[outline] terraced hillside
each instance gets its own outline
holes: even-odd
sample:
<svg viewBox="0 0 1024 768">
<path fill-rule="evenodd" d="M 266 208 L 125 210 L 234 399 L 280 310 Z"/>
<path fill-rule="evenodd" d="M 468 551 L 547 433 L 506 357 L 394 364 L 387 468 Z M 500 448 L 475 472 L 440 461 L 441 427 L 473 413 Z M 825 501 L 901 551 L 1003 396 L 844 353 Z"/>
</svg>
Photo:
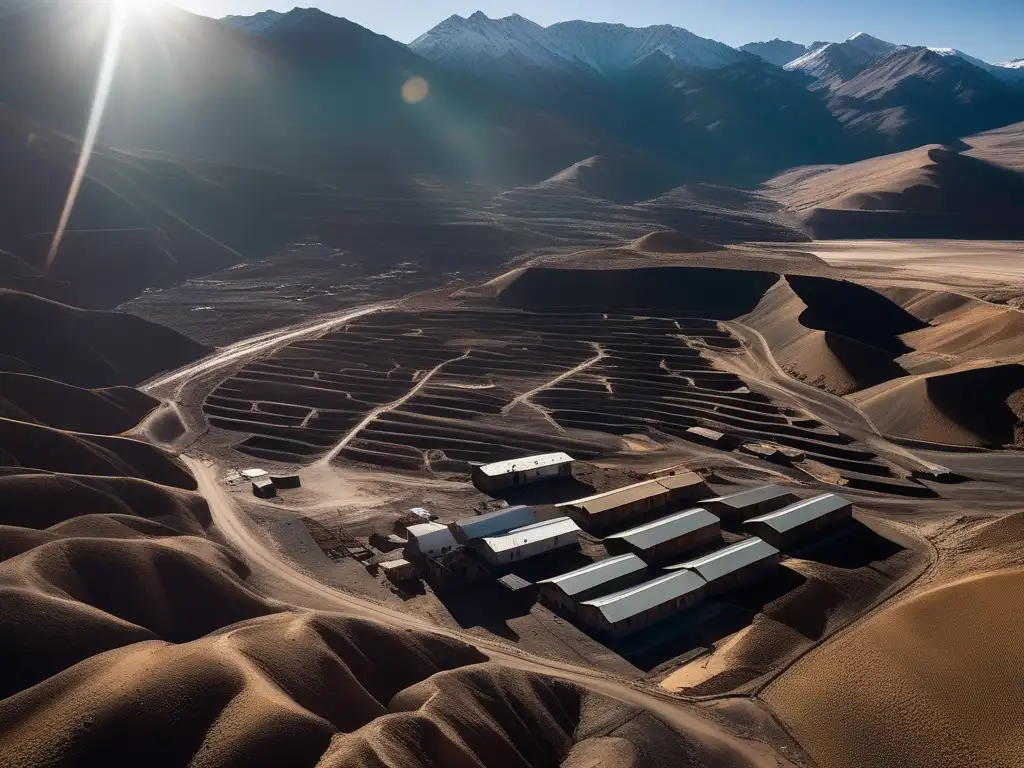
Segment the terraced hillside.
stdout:
<svg viewBox="0 0 1024 768">
<path fill-rule="evenodd" d="M 397 311 L 368 315 L 322 338 L 296 343 L 263 360 L 247 365 L 208 396 L 204 409 L 211 426 L 244 435 L 236 447 L 249 455 L 285 461 L 328 461 L 339 458 L 410 470 L 465 471 L 468 462 L 500 460 L 527 452 L 566 450 L 583 459 L 619 452 L 626 446 L 622 436 L 644 434 L 661 443 L 692 439 L 688 429 L 699 425 L 727 433 L 730 443 L 768 441 L 798 449 L 807 459 L 859 478 L 887 478 L 893 469 L 847 436 L 750 389 L 737 374 L 716 369 L 702 350 L 743 354 L 739 340 L 715 321 L 696 318 L 639 316 L 610 313 L 533 313 L 514 310 L 465 309 L 414 313 Z"/>
</svg>

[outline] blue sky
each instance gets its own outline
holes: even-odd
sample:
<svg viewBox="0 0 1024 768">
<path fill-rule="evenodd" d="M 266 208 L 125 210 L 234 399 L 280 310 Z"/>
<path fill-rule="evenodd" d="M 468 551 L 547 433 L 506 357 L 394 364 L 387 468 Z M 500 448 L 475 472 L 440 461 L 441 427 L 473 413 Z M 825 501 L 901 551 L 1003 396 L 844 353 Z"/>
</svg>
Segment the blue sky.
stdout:
<svg viewBox="0 0 1024 768">
<path fill-rule="evenodd" d="M 779 37 L 807 43 L 816 40 L 841 40 L 861 30 L 896 43 L 958 48 L 991 62 L 1024 57 L 1024 0 L 787 0 L 572 0 L 303 0 L 333 14 L 344 17 L 405 43 L 453 13 L 465 16 L 478 9 L 493 17 L 518 13 L 544 25 L 568 19 L 620 22 L 634 26 L 667 23 L 687 28 L 694 33 L 733 45 Z M 249 14 L 269 8 L 286 11 L 302 0 L 171 0 L 192 11 L 218 17 L 229 14 Z"/>
</svg>

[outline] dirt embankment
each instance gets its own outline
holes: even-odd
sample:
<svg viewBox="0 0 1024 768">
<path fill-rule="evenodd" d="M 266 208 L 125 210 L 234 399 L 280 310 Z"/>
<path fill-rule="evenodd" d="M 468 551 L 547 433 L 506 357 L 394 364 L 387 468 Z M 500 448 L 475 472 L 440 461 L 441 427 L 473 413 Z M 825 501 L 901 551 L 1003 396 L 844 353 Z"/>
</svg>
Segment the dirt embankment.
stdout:
<svg viewBox="0 0 1024 768">
<path fill-rule="evenodd" d="M 1019 668 L 1022 652 L 1018 622 L 1024 591 L 1024 572 L 1017 570 L 974 577 L 929 591 L 885 610 L 797 664 L 765 692 L 767 700 L 818 764 L 843 768 L 874 768 L 898 763 L 908 768 L 1018 765 L 1024 746 L 1020 724 Z"/>
</svg>

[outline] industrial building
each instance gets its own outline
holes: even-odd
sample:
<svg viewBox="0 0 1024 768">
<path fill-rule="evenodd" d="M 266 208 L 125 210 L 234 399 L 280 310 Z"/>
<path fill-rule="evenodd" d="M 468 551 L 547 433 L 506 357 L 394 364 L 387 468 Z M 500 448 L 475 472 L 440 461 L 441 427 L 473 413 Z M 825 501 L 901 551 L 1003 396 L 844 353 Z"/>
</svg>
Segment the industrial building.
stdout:
<svg viewBox="0 0 1024 768">
<path fill-rule="evenodd" d="M 574 518 L 586 531 L 595 532 L 611 530 L 638 518 L 644 518 L 677 503 L 692 501 L 707 493 L 707 486 L 696 473 L 687 472 L 645 481 L 603 493 L 556 505 Z"/>
<path fill-rule="evenodd" d="M 605 548 L 612 554 L 631 552 L 641 556 L 648 563 L 666 560 L 721 539 L 720 519 L 703 508 L 692 508 L 622 532 L 609 535 L 603 541 Z"/>
<path fill-rule="evenodd" d="M 767 485 L 732 494 L 704 500 L 700 504 L 723 520 L 741 521 L 772 512 L 798 501 L 798 497 L 787 489 L 777 485 Z"/>
<path fill-rule="evenodd" d="M 265 499 L 274 498 L 277 494 L 277 489 L 272 479 L 268 475 L 257 477 L 252 480 L 252 489 L 253 495 L 259 498 Z"/>
<path fill-rule="evenodd" d="M 430 557 L 437 557 L 452 551 L 460 546 L 447 526 L 437 523 L 423 523 L 409 526 L 406 530 L 407 540 L 405 547 L 406 559 L 412 559 Z"/>
<path fill-rule="evenodd" d="M 557 549 L 578 544 L 579 527 L 569 517 L 561 517 L 517 528 L 507 532 L 474 540 L 471 544 L 485 562 L 493 566 L 502 566 L 517 562 Z"/>
<path fill-rule="evenodd" d="M 449 525 L 451 532 L 459 542 L 465 543 L 469 541 L 499 534 L 517 528 L 533 524 L 535 517 L 534 509 L 526 506 L 519 505 L 509 507 L 493 512 L 460 519 Z"/>
<path fill-rule="evenodd" d="M 824 530 L 835 526 L 852 518 L 852 503 L 843 497 L 831 493 L 827 493 L 785 507 L 777 511 L 748 520 L 744 524 L 744 529 L 752 534 L 760 537 L 778 549 L 789 549 L 819 534 Z"/>
<path fill-rule="evenodd" d="M 685 570 L 681 570 L 663 575 L 657 578 L 609 595 L 585 602 L 580 605 L 580 619 L 594 630 L 613 637 L 620 637 L 650 626 L 694 605 L 703 598 L 707 584 L 698 574 Z"/>
<path fill-rule="evenodd" d="M 671 571 L 689 571 L 701 577 L 707 584 L 708 593 L 718 594 L 747 584 L 760 577 L 764 573 L 775 568 L 781 560 L 781 555 L 778 549 L 759 538 L 750 538 L 696 559 L 667 568 Z"/>
<path fill-rule="evenodd" d="M 475 487 L 488 494 L 528 484 L 571 476 L 574 459 L 565 453 L 560 452 L 530 456 L 478 466 L 472 468 L 472 481 Z"/>
<path fill-rule="evenodd" d="M 634 585 L 643 580 L 647 574 L 647 564 L 634 554 L 627 554 L 599 561 L 561 575 L 540 581 L 538 585 L 542 602 L 552 608 L 558 608 L 568 612 L 575 612 L 580 604 L 605 594 L 618 591 Z"/>
</svg>

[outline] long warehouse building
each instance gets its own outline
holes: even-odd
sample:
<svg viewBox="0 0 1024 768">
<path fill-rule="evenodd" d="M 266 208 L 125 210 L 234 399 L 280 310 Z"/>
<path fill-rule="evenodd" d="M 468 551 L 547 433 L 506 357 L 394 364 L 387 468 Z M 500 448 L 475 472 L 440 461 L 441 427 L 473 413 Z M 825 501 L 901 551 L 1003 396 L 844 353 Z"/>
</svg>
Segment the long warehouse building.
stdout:
<svg viewBox="0 0 1024 768">
<path fill-rule="evenodd" d="M 749 538 L 699 558 L 667 568 L 671 571 L 688 571 L 700 576 L 708 585 L 707 590 L 709 594 L 717 594 L 749 584 L 777 566 L 781 560 L 781 554 L 778 549 L 759 538 Z"/>
<path fill-rule="evenodd" d="M 701 507 L 686 510 L 628 530 L 605 537 L 603 542 L 606 549 L 613 554 L 632 552 L 642 557 L 649 563 L 675 558 L 682 554 L 721 539 L 720 519 Z"/>
<path fill-rule="evenodd" d="M 707 494 L 708 488 L 702 478 L 694 473 L 689 472 L 645 481 L 595 495 L 556 505 L 570 515 L 588 532 L 599 532 L 613 529 L 638 518 L 642 518 L 680 502 L 691 502 Z"/>
<path fill-rule="evenodd" d="M 621 637 L 656 624 L 696 604 L 703 598 L 707 584 L 702 577 L 690 571 L 682 570 L 662 575 L 655 579 L 606 596 L 585 602 L 580 607 L 580 619 L 595 631 L 614 637 Z"/>
<path fill-rule="evenodd" d="M 523 457 L 474 467 L 471 474 L 473 485 L 486 494 L 528 484 L 572 476 L 574 458 L 565 453 L 559 452 Z"/>
<path fill-rule="evenodd" d="M 748 520 L 743 524 L 746 531 L 763 539 L 779 549 L 790 549 L 820 534 L 824 531 L 851 519 L 853 513 L 852 502 L 836 494 L 828 493 L 790 505 L 775 512 Z"/>
<path fill-rule="evenodd" d="M 646 563 L 634 554 L 628 554 L 599 561 L 569 572 L 538 582 L 542 602 L 553 608 L 559 608 L 568 612 L 576 612 L 580 604 L 605 594 L 615 592 L 636 584 L 645 579 L 648 571 Z"/>
<path fill-rule="evenodd" d="M 753 517 L 773 512 L 798 501 L 798 497 L 784 487 L 777 485 L 766 485 L 736 493 L 704 500 L 700 504 L 723 520 L 743 521 Z"/>
<path fill-rule="evenodd" d="M 496 535 L 474 540 L 472 545 L 486 563 L 495 566 L 501 566 L 524 560 L 560 548 L 577 545 L 580 530 L 574 521 L 567 517 L 562 517 L 531 524 Z"/>
</svg>

